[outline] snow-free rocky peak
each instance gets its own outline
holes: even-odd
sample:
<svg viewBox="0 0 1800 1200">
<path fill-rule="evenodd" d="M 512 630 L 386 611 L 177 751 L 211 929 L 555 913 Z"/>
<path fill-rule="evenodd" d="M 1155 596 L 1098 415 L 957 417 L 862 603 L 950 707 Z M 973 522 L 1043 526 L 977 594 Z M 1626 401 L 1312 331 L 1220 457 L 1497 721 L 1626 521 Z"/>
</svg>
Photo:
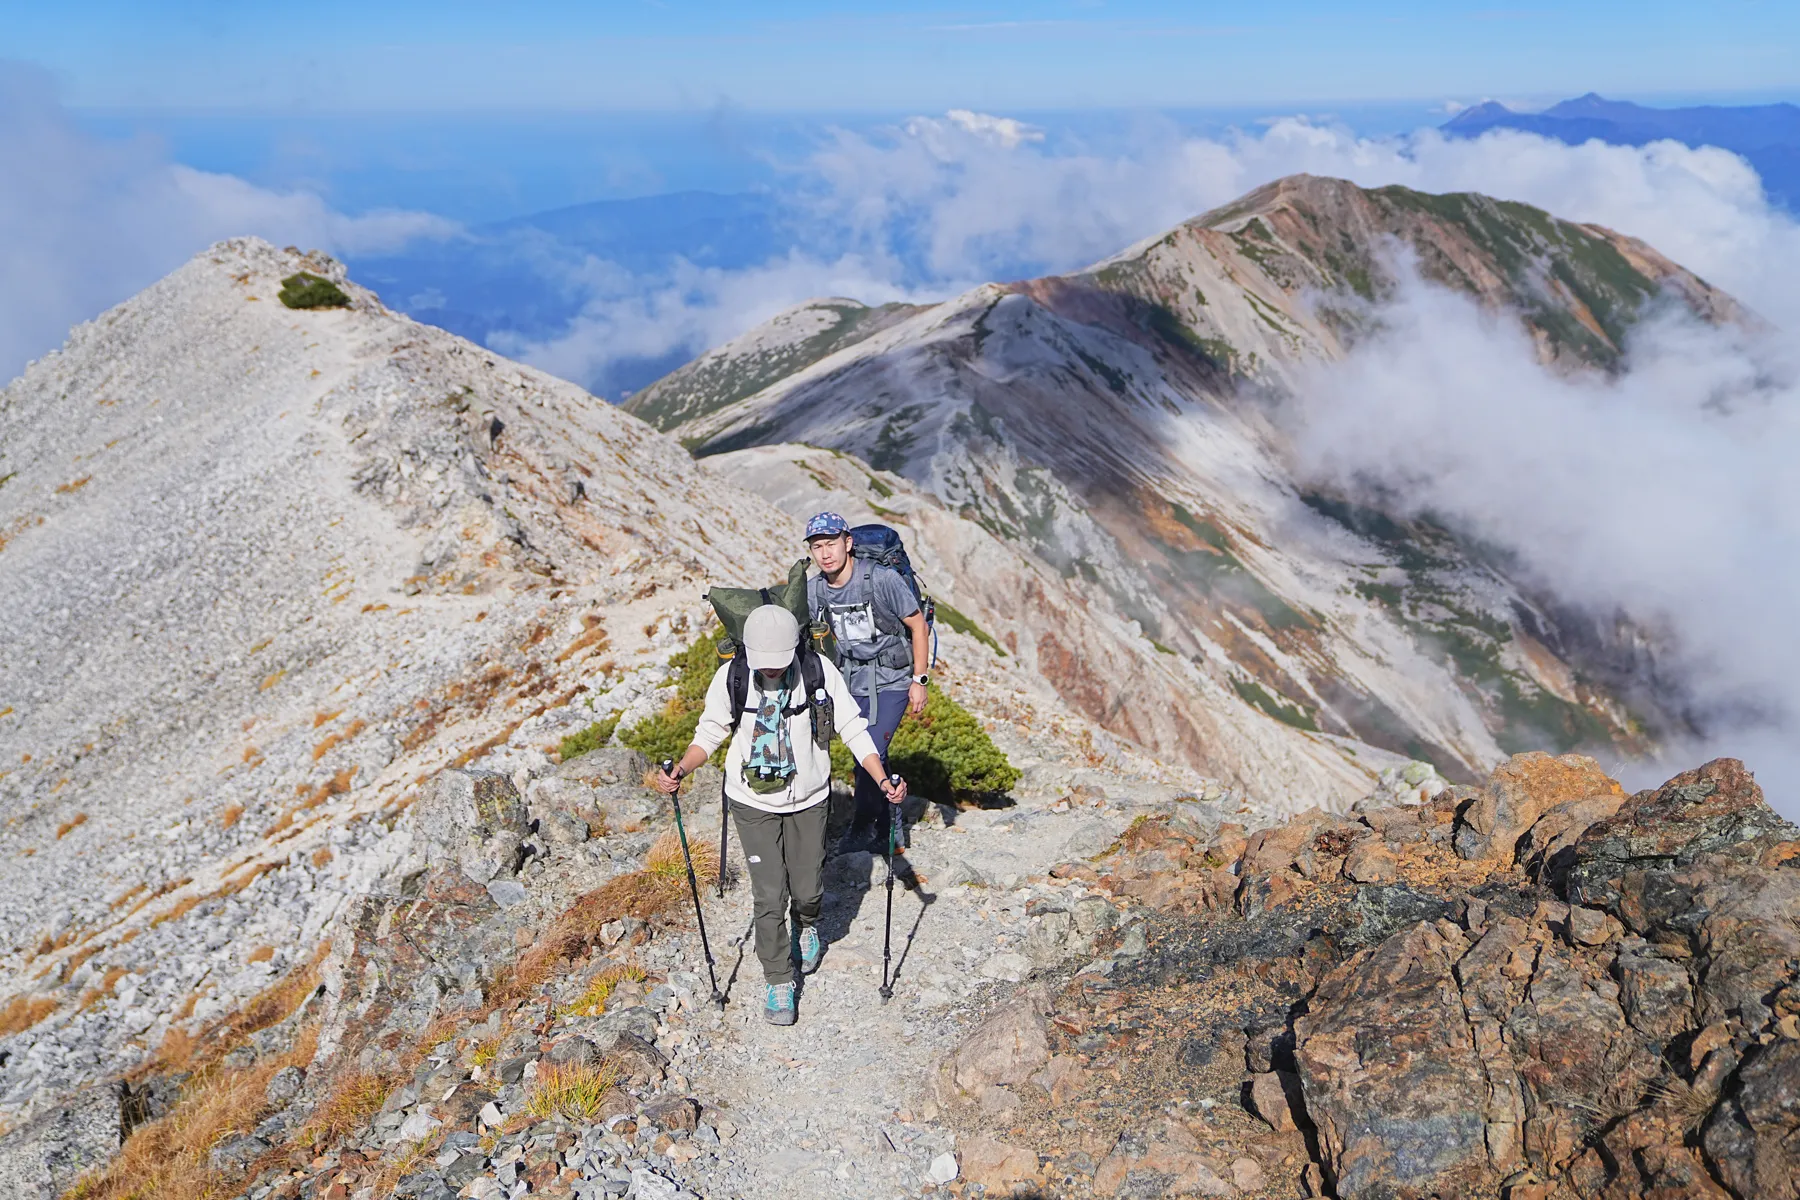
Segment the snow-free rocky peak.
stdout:
<svg viewBox="0 0 1800 1200">
<path fill-rule="evenodd" d="M 1005 551 L 928 564 L 965 614 L 1090 718 L 1158 754 L 1298 808 L 1362 795 L 1371 774 L 1369 743 L 1471 778 L 1516 749 L 1589 745 L 1641 751 L 1676 700 L 1646 695 L 1641 631 L 1569 613 L 1439 528 L 1398 521 L 1297 484 L 1268 413 L 1307 368 L 1339 358 L 1372 325 L 1409 259 L 1422 276 L 1520 320 L 1546 360 L 1570 370 L 1614 367 L 1629 328 L 1660 305 L 1682 305 L 1709 322 L 1743 319 L 1736 303 L 1639 241 L 1516 203 L 1298 176 L 1278 181 L 1078 273 L 981 288 L 905 316 L 851 344 L 803 343 L 784 331 L 813 310 L 795 310 L 647 389 L 630 403 L 728 475 L 798 510 L 817 497 L 795 493 L 782 474 L 738 464 L 794 459 L 782 445 L 820 446 L 904 478 L 942 513 L 977 527 Z M 768 380 L 766 344 L 818 351 Z M 982 539 L 966 528 L 954 540 L 972 548 Z"/>
</svg>

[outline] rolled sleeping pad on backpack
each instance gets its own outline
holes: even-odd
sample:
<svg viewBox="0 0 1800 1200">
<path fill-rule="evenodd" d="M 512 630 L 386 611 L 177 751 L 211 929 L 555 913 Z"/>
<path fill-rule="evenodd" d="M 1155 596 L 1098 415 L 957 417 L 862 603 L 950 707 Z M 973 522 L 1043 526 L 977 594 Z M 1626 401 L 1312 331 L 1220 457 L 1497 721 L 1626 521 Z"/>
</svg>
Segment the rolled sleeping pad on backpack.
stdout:
<svg viewBox="0 0 1800 1200">
<path fill-rule="evenodd" d="M 744 624 L 751 612 L 766 604 L 778 605 L 792 611 L 803 631 L 812 623 L 807 598 L 807 569 L 811 559 L 801 558 L 790 567 L 786 582 L 769 588 L 738 588 L 712 587 L 707 593 L 707 598 L 723 627 L 725 637 L 720 641 L 719 654 L 722 659 L 733 658 L 741 640 Z"/>
</svg>

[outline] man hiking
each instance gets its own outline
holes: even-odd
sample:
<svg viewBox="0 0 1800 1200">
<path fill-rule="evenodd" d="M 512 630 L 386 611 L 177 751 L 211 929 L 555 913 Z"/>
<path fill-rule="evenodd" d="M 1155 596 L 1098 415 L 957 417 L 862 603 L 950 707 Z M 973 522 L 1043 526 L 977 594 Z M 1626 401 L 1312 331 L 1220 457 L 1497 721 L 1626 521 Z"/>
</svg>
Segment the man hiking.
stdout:
<svg viewBox="0 0 1800 1200">
<path fill-rule="evenodd" d="M 834 731 L 868 772 L 881 775 L 880 791 L 889 803 L 899 806 L 907 796 L 904 781 L 886 776 L 880 756 L 842 676 L 832 663 L 800 644 L 800 625 L 794 614 L 780 605 L 764 604 L 746 618 L 739 648 L 748 669 L 748 684 L 737 716 L 730 681 L 733 663 L 724 663 L 712 679 L 692 742 L 670 775 L 659 771 L 655 786 L 664 794 L 673 794 L 683 777 L 704 763 L 729 736 L 724 787 L 752 883 L 755 946 L 768 986 L 765 1015 L 772 1024 L 793 1025 L 797 1019 L 794 956 L 797 949 L 803 975 L 817 968 L 824 949 L 816 929 L 822 906 L 822 872 L 831 770 L 828 736 Z M 808 695 L 801 653 L 816 661 L 823 695 Z M 790 904 L 798 932 L 791 941 L 788 920 Z"/>
<path fill-rule="evenodd" d="M 930 643 L 927 621 L 911 588 L 897 571 L 855 556 L 849 523 L 838 513 L 822 512 L 810 518 L 805 534 L 810 554 L 820 573 L 808 580 L 808 607 L 814 619 L 828 622 L 834 634 L 847 683 L 868 725 L 883 764 L 879 771 L 856 768 L 853 822 L 844 845 L 887 851 L 892 807 L 884 802 L 878 779 L 886 775 L 885 756 L 903 714 L 919 715 L 926 706 Z"/>
</svg>

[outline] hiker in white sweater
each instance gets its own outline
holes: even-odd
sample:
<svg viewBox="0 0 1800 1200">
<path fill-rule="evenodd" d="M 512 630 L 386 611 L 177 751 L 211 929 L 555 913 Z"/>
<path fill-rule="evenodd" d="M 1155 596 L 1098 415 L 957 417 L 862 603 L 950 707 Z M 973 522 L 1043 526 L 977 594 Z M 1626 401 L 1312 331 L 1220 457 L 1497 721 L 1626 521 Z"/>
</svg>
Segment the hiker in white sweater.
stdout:
<svg viewBox="0 0 1800 1200">
<path fill-rule="evenodd" d="M 751 876 L 756 950 L 769 986 L 765 1014 L 771 1024 L 790 1025 L 796 1021 L 794 956 L 797 950 L 801 974 L 816 970 L 824 949 L 816 929 L 822 902 L 822 872 L 831 770 L 829 744 L 834 732 L 881 787 L 891 805 L 905 802 L 905 781 L 887 774 L 865 721 L 839 670 L 801 638 L 797 618 L 782 606 L 766 605 L 753 611 L 745 622 L 739 658 L 720 667 L 711 682 L 692 742 L 671 774 L 660 774 L 656 786 L 667 795 L 730 738 L 725 766 L 727 799 Z M 787 912 L 791 905 L 796 933 L 791 941 Z"/>
</svg>

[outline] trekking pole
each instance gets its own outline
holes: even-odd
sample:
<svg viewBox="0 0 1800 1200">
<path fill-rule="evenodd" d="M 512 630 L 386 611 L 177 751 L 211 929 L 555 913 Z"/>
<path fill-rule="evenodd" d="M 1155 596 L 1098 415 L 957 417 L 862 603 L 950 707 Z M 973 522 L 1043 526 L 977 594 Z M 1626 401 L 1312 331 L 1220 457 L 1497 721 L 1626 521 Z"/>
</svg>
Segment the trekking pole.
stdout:
<svg viewBox="0 0 1800 1200">
<path fill-rule="evenodd" d="M 884 937 L 882 981 L 879 993 L 883 1005 L 892 998 L 893 990 L 889 975 L 889 966 L 891 959 L 892 902 L 895 871 L 894 858 L 900 844 L 901 826 L 901 816 L 898 805 L 890 804 L 890 829 L 888 841 L 886 889 L 886 911 Z M 890 781 L 898 781 L 900 776 L 890 775 Z"/>
<path fill-rule="evenodd" d="M 682 847 L 687 876 L 696 913 L 697 925 L 708 970 L 713 1002 L 723 1010 L 726 1000 L 718 987 L 714 960 L 706 934 L 695 872 L 692 863 L 677 791 L 670 794 L 680 842 Z M 664 774 L 672 778 L 675 765 L 673 759 L 665 759 L 660 766 Z"/>
<path fill-rule="evenodd" d="M 728 834 L 728 799 L 725 788 L 725 781 L 722 780 L 720 793 L 721 821 L 719 851 L 719 872 L 717 882 L 717 896 L 721 899 L 725 896 L 726 884 Z"/>
</svg>

